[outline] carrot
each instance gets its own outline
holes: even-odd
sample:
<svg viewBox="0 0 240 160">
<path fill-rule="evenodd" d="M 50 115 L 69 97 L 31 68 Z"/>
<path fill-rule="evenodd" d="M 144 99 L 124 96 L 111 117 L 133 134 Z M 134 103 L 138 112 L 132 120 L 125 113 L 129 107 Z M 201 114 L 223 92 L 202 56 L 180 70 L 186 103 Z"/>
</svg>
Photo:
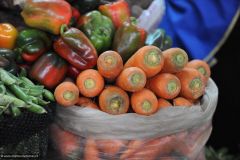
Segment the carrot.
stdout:
<svg viewBox="0 0 240 160">
<path fill-rule="evenodd" d="M 184 69 L 176 74 L 176 75 L 179 79 L 181 83 L 181 87 L 180 96 L 184 97 L 184 98 L 196 100 L 197 99 L 203 95 L 205 88 L 205 86 L 202 74 L 197 71 L 196 69 L 190 68 L 184 68 Z"/>
<path fill-rule="evenodd" d="M 102 92 L 99 97 L 99 106 L 101 110 L 107 113 L 115 115 L 120 114 L 126 113 L 128 111 L 129 107 L 129 99 L 128 95 L 125 91 L 118 87 L 114 86 L 107 86 Z"/>
<path fill-rule="evenodd" d="M 113 80 L 119 75 L 123 68 L 123 61 L 121 57 L 117 52 L 113 51 L 105 51 L 107 52 L 103 52 L 98 58 L 97 63 L 97 67 L 100 74 L 104 77 L 109 80 Z"/>
<path fill-rule="evenodd" d="M 172 99 L 179 95 L 181 89 L 181 85 L 180 81 L 175 75 L 168 73 L 161 73 L 157 75 L 148 81 L 150 81 L 150 89 L 158 96 L 165 99 Z"/>
<path fill-rule="evenodd" d="M 81 147 L 80 144 L 80 137 L 77 136 L 69 132 L 62 129 L 57 125 L 56 124 L 52 124 L 50 127 L 50 133 L 51 139 L 63 157 L 67 157 L 70 154 L 74 152 L 79 151 L 77 150 Z"/>
<path fill-rule="evenodd" d="M 81 94 L 87 97 L 94 97 L 100 94 L 100 93 L 104 87 L 104 81 L 103 77 L 99 74 L 99 72 L 93 69 L 89 69 L 82 71 L 78 76 L 76 82 L 78 87 Z"/>
<path fill-rule="evenodd" d="M 99 155 L 99 151 L 98 151 L 96 143 L 94 139 L 90 138 L 88 138 L 86 142 L 86 143 L 84 151 L 84 160 L 100 160 Z"/>
<path fill-rule="evenodd" d="M 209 66 L 205 61 L 196 59 L 195 60 L 191 60 L 191 61 L 187 63 L 186 67 L 193 68 L 197 69 L 204 77 L 204 81 L 206 85 L 208 81 L 210 76 L 211 76 L 211 71 Z"/>
<path fill-rule="evenodd" d="M 188 62 L 188 57 L 187 53 L 183 50 L 179 48 L 171 48 L 164 51 L 163 50 L 164 64 L 162 71 L 162 72 L 169 73 L 174 73 L 178 72 L 183 69 Z"/>
<path fill-rule="evenodd" d="M 116 85 L 123 89 L 123 90 L 131 92 L 135 92 L 140 90 L 143 89 L 146 83 L 146 76 L 143 70 L 137 67 L 128 67 L 130 68 L 125 68 L 120 74 L 116 80 Z"/>
<path fill-rule="evenodd" d="M 125 148 L 128 142 L 127 140 L 116 140 L 112 139 L 114 140 L 96 140 L 96 143 L 98 148 L 101 153 L 105 154 L 110 157 L 114 158 L 116 155 L 117 154 L 121 151 L 122 148 Z"/>
<path fill-rule="evenodd" d="M 120 160 L 124 160 L 128 158 L 139 150 L 143 145 L 144 144 L 147 142 L 143 140 L 132 140 L 128 143 L 127 150 L 124 151 L 120 157 Z"/>
<path fill-rule="evenodd" d="M 175 142 L 173 136 L 166 136 L 164 137 L 159 138 L 151 140 L 150 140 L 142 146 L 141 145 L 140 149 L 131 156 L 128 158 L 130 159 L 139 160 L 137 159 L 148 160 L 154 160 L 158 157 L 165 156 L 173 151 L 173 149 L 175 146 Z"/>
<path fill-rule="evenodd" d="M 77 104 L 79 106 L 83 107 L 87 107 L 95 109 L 99 109 L 95 102 L 93 101 L 89 98 L 83 97 L 79 97 Z"/>
<path fill-rule="evenodd" d="M 146 115 L 150 115 L 156 113 L 158 109 L 158 102 L 157 98 L 153 92 L 148 89 L 145 89 L 145 88 L 140 91 L 136 92 L 133 93 L 131 97 L 131 102 L 132 108 L 137 114 Z"/>
<path fill-rule="evenodd" d="M 141 48 L 133 55 L 132 55 L 129 60 L 125 63 L 124 68 L 133 67 L 138 67 L 142 69 L 145 73 L 148 78 L 151 77 L 152 77 L 161 71 L 162 67 L 163 67 L 164 61 L 162 53 L 160 49 L 154 46 L 145 46 Z"/>
<path fill-rule="evenodd" d="M 77 86 L 74 83 L 70 82 L 63 82 L 60 84 L 55 88 L 54 95 L 57 102 L 58 103 L 63 106 L 66 107 L 72 106 L 73 105 L 77 103 L 79 95 L 79 91 Z"/>
<path fill-rule="evenodd" d="M 190 107 L 194 104 L 185 98 L 183 97 L 178 97 L 174 99 L 173 98 L 173 102 L 174 106 L 183 106 Z"/>
<path fill-rule="evenodd" d="M 161 98 L 159 98 L 158 101 L 158 109 L 167 108 L 167 107 L 171 107 L 172 105 L 168 100 Z"/>
</svg>

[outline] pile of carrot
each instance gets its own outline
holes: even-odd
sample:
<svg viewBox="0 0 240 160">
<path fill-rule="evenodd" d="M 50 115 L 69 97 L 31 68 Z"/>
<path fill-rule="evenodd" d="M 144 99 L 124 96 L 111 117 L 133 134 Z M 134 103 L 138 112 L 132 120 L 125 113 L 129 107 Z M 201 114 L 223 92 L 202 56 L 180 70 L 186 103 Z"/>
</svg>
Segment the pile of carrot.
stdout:
<svg viewBox="0 0 240 160">
<path fill-rule="evenodd" d="M 204 134 L 208 134 L 211 129 L 210 125 L 207 123 L 201 126 L 195 127 L 185 131 L 180 132 L 170 135 L 161 137 L 157 137 L 153 139 L 136 139 L 132 140 L 110 139 L 95 139 L 91 137 L 85 138 L 64 130 L 54 123 L 50 128 L 52 134 L 50 135 L 55 147 L 59 152 L 61 159 L 67 159 L 75 157 L 74 159 L 93 160 L 107 159 L 112 160 L 145 160 L 168 159 L 174 160 L 181 159 L 196 159 L 194 152 L 199 146 L 195 144 L 200 144 L 205 141 L 206 135 Z"/>
<path fill-rule="evenodd" d="M 115 115 L 133 112 L 142 115 L 148 116 L 153 114 L 166 107 L 179 106 L 191 107 L 194 103 L 198 101 L 204 93 L 207 83 L 211 73 L 210 68 L 207 63 L 202 60 L 189 60 L 187 53 L 183 49 L 177 48 L 171 48 L 162 52 L 160 49 L 154 46 L 145 46 L 136 51 L 123 65 L 123 61 L 120 55 L 117 52 L 109 50 L 99 55 L 95 69 L 88 69 L 81 72 L 77 77 L 75 81 L 65 81 L 57 86 L 54 93 L 56 101 L 61 105 L 65 107 L 70 107 L 74 105 L 82 107 L 87 107 L 100 110 L 107 113 Z"/>
</svg>

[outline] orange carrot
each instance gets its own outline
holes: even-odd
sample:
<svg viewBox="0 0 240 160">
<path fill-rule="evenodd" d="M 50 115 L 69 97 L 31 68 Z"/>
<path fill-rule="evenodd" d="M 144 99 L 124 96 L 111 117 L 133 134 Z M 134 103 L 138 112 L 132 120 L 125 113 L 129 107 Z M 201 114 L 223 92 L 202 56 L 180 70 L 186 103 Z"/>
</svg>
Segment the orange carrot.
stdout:
<svg viewBox="0 0 240 160">
<path fill-rule="evenodd" d="M 99 155 L 99 151 L 98 151 L 96 143 L 94 139 L 90 138 L 88 138 L 86 142 L 86 143 L 84 151 L 84 160 L 100 160 Z"/>
<path fill-rule="evenodd" d="M 158 157 L 165 156 L 169 154 L 173 151 L 175 144 L 175 142 L 173 136 L 166 136 L 164 137 L 158 138 L 153 140 L 149 140 L 146 144 L 142 145 L 140 149 L 131 156 L 128 158 L 130 159 L 139 160 L 137 159 L 150 160 L 154 160 Z"/>
<path fill-rule="evenodd" d="M 188 57 L 187 53 L 183 50 L 179 48 L 171 48 L 164 51 L 163 50 L 164 64 L 162 71 L 162 72 L 167 73 L 174 73 L 178 72 L 183 69 L 188 62 Z"/>
<path fill-rule="evenodd" d="M 128 143 L 127 150 L 124 151 L 120 157 L 120 160 L 124 160 L 128 158 L 140 149 L 143 145 L 144 144 L 147 142 L 143 140 L 132 140 Z"/>
<path fill-rule="evenodd" d="M 122 148 L 125 148 L 128 142 L 127 140 L 116 140 L 112 139 L 114 140 L 96 140 L 96 143 L 98 148 L 101 153 L 105 154 L 110 157 L 114 158 L 116 155 L 117 154 L 119 153 Z"/>
<path fill-rule="evenodd" d="M 131 97 L 131 102 L 132 108 L 137 114 L 146 115 L 150 115 L 156 113 L 158 109 L 158 102 L 157 98 L 153 92 L 148 89 L 145 89 L 145 88 L 140 91 L 136 92 L 133 93 Z"/>
<path fill-rule="evenodd" d="M 99 109 L 95 102 L 94 102 L 89 98 L 83 97 L 79 97 L 77 104 L 79 106 L 83 107 L 87 107 L 95 109 Z"/>
<path fill-rule="evenodd" d="M 135 92 L 140 90 L 143 89 L 146 83 L 146 76 L 143 70 L 137 67 L 128 67 L 130 68 L 126 68 L 121 72 L 116 81 L 117 86 L 118 86 L 124 90 L 127 91 L 131 92 Z"/>
<path fill-rule="evenodd" d="M 104 81 L 103 77 L 99 74 L 99 72 L 93 69 L 89 69 L 82 71 L 78 76 L 76 82 L 78 87 L 81 94 L 87 97 L 94 97 L 100 94 L 100 93 L 104 87 Z"/>
<path fill-rule="evenodd" d="M 173 98 L 173 102 L 174 106 L 184 106 L 189 107 L 193 105 L 194 104 L 185 98 L 183 97 L 178 97 L 174 99 Z"/>
<path fill-rule="evenodd" d="M 69 132 L 64 130 L 57 125 L 56 124 L 52 124 L 50 127 L 50 135 L 51 139 L 56 146 L 59 151 L 64 158 L 65 158 L 70 154 L 74 152 L 79 151 L 77 150 L 81 147 L 80 144 L 80 137 L 77 136 Z"/>
<path fill-rule="evenodd" d="M 129 108 L 129 99 L 128 95 L 125 91 L 118 87 L 114 86 L 107 86 L 102 92 L 99 97 L 99 106 L 101 110 L 110 114 L 116 115 L 118 114 L 122 114 L 127 112 Z"/>
<path fill-rule="evenodd" d="M 79 91 L 77 86 L 74 83 L 70 82 L 63 82 L 60 84 L 55 88 L 54 95 L 57 102 L 58 103 L 63 106 L 66 107 L 72 106 L 73 105 L 77 103 L 79 95 Z"/>
<path fill-rule="evenodd" d="M 100 74 L 104 77 L 109 80 L 113 80 L 119 75 L 123 68 L 123 61 L 121 57 L 117 52 L 113 51 L 107 51 L 103 53 L 98 57 L 97 63 L 97 67 Z"/>
<path fill-rule="evenodd" d="M 184 98 L 196 100 L 197 99 L 203 95 L 205 89 L 205 85 L 202 74 L 197 71 L 196 69 L 190 68 L 184 68 L 184 69 L 176 74 L 176 75 L 179 79 L 181 83 L 181 87 L 180 96 L 184 97 Z"/>
<path fill-rule="evenodd" d="M 160 49 L 154 46 L 145 46 L 141 48 L 133 55 L 132 56 L 129 60 L 125 63 L 124 68 L 133 67 L 138 67 L 142 69 L 145 73 L 148 78 L 153 76 L 160 72 L 162 68 L 164 63 L 164 59 L 162 53 Z"/>
<path fill-rule="evenodd" d="M 188 63 L 186 66 L 186 67 L 193 68 L 197 69 L 204 77 L 204 81 L 206 85 L 208 81 L 210 76 L 211 76 L 211 71 L 209 66 L 205 61 L 196 59 L 194 60 L 192 60 L 189 62 Z"/>
<path fill-rule="evenodd" d="M 168 100 L 161 98 L 159 98 L 158 101 L 158 109 L 167 108 L 167 107 L 171 107 L 172 105 Z"/>
<path fill-rule="evenodd" d="M 179 95 L 181 89 L 181 85 L 180 81 L 175 75 L 168 73 L 161 73 L 157 75 L 148 81 L 150 81 L 150 89 L 158 96 L 165 99 L 172 99 Z"/>
</svg>

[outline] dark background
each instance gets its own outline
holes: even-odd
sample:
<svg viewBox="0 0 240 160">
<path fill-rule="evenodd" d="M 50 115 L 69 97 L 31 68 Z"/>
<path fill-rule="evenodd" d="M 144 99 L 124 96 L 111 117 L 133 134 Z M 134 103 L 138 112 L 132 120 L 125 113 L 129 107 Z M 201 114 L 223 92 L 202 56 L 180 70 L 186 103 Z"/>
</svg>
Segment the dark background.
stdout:
<svg viewBox="0 0 240 160">
<path fill-rule="evenodd" d="M 227 147 L 231 153 L 240 153 L 240 103 L 239 105 L 240 99 L 240 77 L 239 79 L 240 73 L 240 17 L 233 30 L 224 45 L 219 50 L 216 55 L 218 62 L 215 66 L 212 67 L 212 76 L 211 76 L 216 83 L 219 89 L 219 98 L 217 108 L 213 118 L 213 130 L 210 138 L 207 145 L 210 145 L 217 149 L 224 147 Z"/>
</svg>

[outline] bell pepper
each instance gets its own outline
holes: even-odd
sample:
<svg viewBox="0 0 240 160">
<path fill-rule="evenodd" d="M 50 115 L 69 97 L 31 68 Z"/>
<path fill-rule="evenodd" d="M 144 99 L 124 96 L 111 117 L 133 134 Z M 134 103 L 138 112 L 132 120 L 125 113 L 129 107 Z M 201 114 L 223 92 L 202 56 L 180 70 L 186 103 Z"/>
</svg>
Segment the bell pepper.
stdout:
<svg viewBox="0 0 240 160">
<path fill-rule="evenodd" d="M 141 28 L 138 27 L 134 18 L 133 17 L 131 21 L 127 21 L 120 27 L 118 29 L 115 34 L 113 44 L 113 49 L 119 53 L 123 59 L 124 62 L 126 62 L 137 50 L 143 46 L 144 46 L 147 34 L 145 30 Z"/>
<path fill-rule="evenodd" d="M 71 7 L 69 3 L 63 0 L 26 0 L 25 4 L 21 13 L 21 15 L 28 26 L 44 30 L 57 35 L 60 33 L 60 28 L 62 24 L 69 24 L 70 20 L 72 16 L 72 12 Z"/>
<path fill-rule="evenodd" d="M 16 45 L 17 49 L 16 49 L 24 60 L 27 62 L 33 62 L 38 58 L 51 47 L 51 41 L 50 39 L 45 32 L 35 29 L 24 29 L 26 30 L 22 30 L 19 34 Z"/>
<path fill-rule="evenodd" d="M 78 28 L 80 28 L 91 41 L 95 48 L 97 49 L 98 53 L 100 53 L 109 49 L 111 45 L 114 33 L 114 26 L 111 20 L 107 17 L 103 15 L 98 11 L 94 10 L 84 15 L 79 19 L 78 24 Z"/>
<path fill-rule="evenodd" d="M 96 65 L 98 56 L 97 57 L 97 52 L 96 50 L 89 39 L 85 36 L 83 32 L 76 28 L 67 28 L 67 26 L 63 25 L 61 29 L 61 37 L 56 41 L 55 41 L 53 46 L 55 51 L 63 58 L 73 66 L 79 70 L 82 70 L 91 68 Z"/>
<path fill-rule="evenodd" d="M 0 23 L 0 48 L 2 48 L 13 49 L 15 44 L 15 43 L 18 33 L 17 29 L 12 25 L 8 23 Z"/>
<path fill-rule="evenodd" d="M 147 44 L 145 45 L 153 45 L 158 47 L 163 51 L 171 47 L 172 45 L 172 40 L 170 36 L 166 35 L 165 30 L 161 29 L 156 29 L 153 33 L 148 35 L 145 43 Z"/>
<path fill-rule="evenodd" d="M 9 49 L 4 48 L 0 48 L 0 67 L 4 68 L 4 69 L 13 74 L 16 74 L 18 72 L 19 68 L 16 63 L 15 61 L 16 57 L 17 56 L 15 52 Z"/>
<path fill-rule="evenodd" d="M 70 65 L 68 67 L 67 76 L 72 78 L 75 79 L 76 79 L 78 75 L 79 75 L 81 71 L 74 67 Z"/>
<path fill-rule="evenodd" d="M 71 7 L 72 11 L 72 17 L 70 21 L 70 26 L 72 26 L 76 25 L 77 22 L 80 17 L 80 13 L 77 8 L 73 7 Z"/>
<path fill-rule="evenodd" d="M 110 18 L 113 22 L 113 23 L 117 29 L 119 27 L 126 21 L 129 20 L 130 16 L 130 11 L 128 3 L 124 0 L 117 0 L 116 2 L 112 2 L 107 4 L 101 5 L 100 4 L 99 8 L 98 8 L 100 12 Z"/>
<path fill-rule="evenodd" d="M 51 52 L 49 52 L 44 54 L 33 64 L 33 65 L 29 72 L 29 77 L 37 81 L 44 86 L 49 89 L 52 89 L 62 82 L 62 81 L 65 77 L 67 70 L 68 67 L 67 62 L 55 53 Z"/>
</svg>

